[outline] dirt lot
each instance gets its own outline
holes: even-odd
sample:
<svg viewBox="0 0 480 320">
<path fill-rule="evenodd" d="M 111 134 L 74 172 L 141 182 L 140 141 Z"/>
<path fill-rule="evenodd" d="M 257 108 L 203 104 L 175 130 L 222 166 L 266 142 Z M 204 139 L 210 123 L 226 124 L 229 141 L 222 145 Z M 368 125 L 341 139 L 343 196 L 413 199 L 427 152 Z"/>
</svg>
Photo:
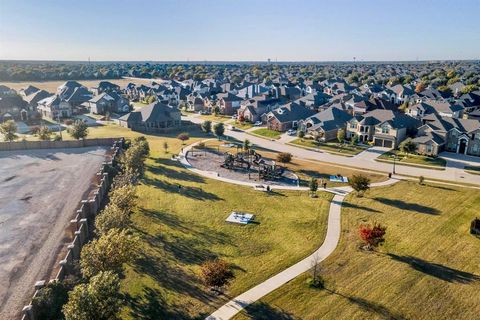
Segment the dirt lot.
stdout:
<svg viewBox="0 0 480 320">
<path fill-rule="evenodd" d="M 106 149 L 97 147 L 72 149 L 11 151 L 0 152 L 0 319 L 14 319 L 31 297 L 35 282 L 45 278 L 55 259 L 55 253 L 61 248 L 65 230 L 73 216 L 83 194 L 89 189 L 93 176 L 99 169 L 105 158 Z"/>
</svg>

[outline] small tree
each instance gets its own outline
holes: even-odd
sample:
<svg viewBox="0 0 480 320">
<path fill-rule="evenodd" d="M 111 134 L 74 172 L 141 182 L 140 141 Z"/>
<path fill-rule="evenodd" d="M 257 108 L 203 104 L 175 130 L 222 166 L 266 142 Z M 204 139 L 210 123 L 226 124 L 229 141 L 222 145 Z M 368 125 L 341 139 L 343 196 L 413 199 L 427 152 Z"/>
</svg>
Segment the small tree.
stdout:
<svg viewBox="0 0 480 320">
<path fill-rule="evenodd" d="M 302 141 L 305 135 L 305 132 L 302 130 L 298 130 L 297 133 L 297 137 L 301 139 Z"/>
<path fill-rule="evenodd" d="M 90 278 L 102 271 L 112 271 L 116 273 L 120 273 L 123 272 L 123 264 L 130 262 L 136 259 L 139 241 L 138 238 L 131 235 L 125 230 L 112 229 L 84 246 L 81 252 L 81 258 L 80 262 L 82 273 L 86 278 Z"/>
<path fill-rule="evenodd" d="M 126 229 L 131 226 L 130 216 L 126 210 L 122 210 L 118 207 L 114 205 L 109 205 L 104 208 L 95 218 L 95 224 L 96 232 L 101 235 L 108 233 L 109 230 L 116 229 L 121 230 Z"/>
<path fill-rule="evenodd" d="M 351 138 L 351 145 L 357 145 L 358 141 L 358 137 L 355 133 Z"/>
<path fill-rule="evenodd" d="M 124 303 L 120 291 L 120 281 L 118 276 L 111 272 L 101 272 L 91 278 L 89 283 L 77 285 L 69 294 L 68 302 L 64 305 L 63 310 L 66 320 L 85 320 L 100 319 L 98 320 L 118 319 L 120 310 Z"/>
<path fill-rule="evenodd" d="M 177 140 L 178 139 L 182 141 L 182 145 L 185 145 L 185 141 L 189 140 L 189 138 L 190 138 L 188 133 L 184 132 L 185 133 L 181 133 L 177 136 Z"/>
<path fill-rule="evenodd" d="M 353 175 L 349 180 L 349 185 L 357 192 L 357 196 L 361 197 L 370 187 L 370 179 L 365 176 L 361 175 Z"/>
<path fill-rule="evenodd" d="M 201 268 L 202 278 L 205 284 L 210 287 L 214 290 L 218 290 L 223 287 L 227 285 L 232 278 L 234 278 L 234 274 L 231 270 L 231 266 L 226 262 L 219 259 L 208 261 L 202 264 Z"/>
<path fill-rule="evenodd" d="M 239 115 L 237 119 L 240 124 L 243 124 L 245 122 L 245 118 L 243 114 L 243 113 Z"/>
<path fill-rule="evenodd" d="M 424 185 L 424 180 L 425 180 L 424 176 L 419 176 L 419 183 L 420 185 Z"/>
<path fill-rule="evenodd" d="M 277 155 L 277 161 L 283 164 L 286 164 L 291 162 L 292 158 L 292 154 L 286 152 L 282 152 Z"/>
<path fill-rule="evenodd" d="M 212 124 L 211 121 L 207 120 L 203 122 L 202 121 L 201 127 L 202 131 L 206 133 L 207 134 L 211 133 L 212 128 Z"/>
<path fill-rule="evenodd" d="M 324 287 L 324 281 L 320 273 L 320 263 L 318 254 L 315 254 L 312 260 L 310 272 L 311 272 L 311 277 L 307 282 L 308 285 L 313 288 L 317 288 L 320 289 Z"/>
<path fill-rule="evenodd" d="M 0 124 L 0 133 L 2 133 L 5 141 L 9 141 L 9 142 L 13 141 L 18 138 L 17 133 L 16 135 L 17 130 L 17 126 L 15 122 L 12 120 L 8 120 Z"/>
<path fill-rule="evenodd" d="M 220 113 L 220 108 L 217 106 L 215 106 L 213 110 L 214 116 L 217 117 Z"/>
<path fill-rule="evenodd" d="M 45 126 L 42 126 L 38 131 L 38 136 L 40 140 L 50 140 L 51 136 L 51 132 L 49 128 Z"/>
<path fill-rule="evenodd" d="M 318 180 L 316 178 L 312 177 L 309 183 L 310 196 L 315 197 L 318 189 Z"/>
<path fill-rule="evenodd" d="M 386 232 L 386 227 L 383 226 L 377 223 L 373 224 L 373 226 L 369 224 L 361 224 L 358 231 L 361 239 L 364 243 L 364 248 L 367 250 L 372 250 L 380 245 L 385 241 L 384 236 Z"/>
<path fill-rule="evenodd" d="M 415 90 L 416 91 L 414 92 L 419 93 L 425 90 L 426 87 L 424 82 L 420 82 L 416 85 Z"/>
<path fill-rule="evenodd" d="M 342 144 L 344 142 L 345 138 L 345 130 L 343 129 L 339 129 L 337 132 L 337 139 L 340 144 Z"/>
<path fill-rule="evenodd" d="M 168 153 L 168 150 L 169 146 L 167 142 L 165 142 L 167 141 L 163 142 L 163 148 L 165 153 Z"/>
<path fill-rule="evenodd" d="M 243 143 L 243 150 L 247 151 L 250 150 L 251 146 L 251 142 L 247 139 L 245 139 Z"/>
<path fill-rule="evenodd" d="M 406 154 L 407 156 L 407 158 L 410 153 L 414 153 L 416 151 L 417 147 L 417 146 L 413 141 L 411 138 L 408 138 L 401 142 L 399 146 L 400 150 Z"/>
<path fill-rule="evenodd" d="M 127 185 L 117 188 L 113 189 L 109 194 L 109 200 L 111 205 L 115 205 L 120 209 L 130 214 L 135 210 L 137 206 L 137 202 L 138 198 L 136 192 L 136 187 L 132 185 Z"/>
<path fill-rule="evenodd" d="M 80 120 L 78 120 L 74 122 L 74 123 L 69 129 L 68 131 L 71 136 L 75 139 L 79 140 L 80 139 L 84 139 L 88 134 L 88 127 L 86 123 Z"/>
<path fill-rule="evenodd" d="M 56 281 L 48 283 L 45 287 L 40 289 L 33 299 L 32 304 L 35 311 L 35 319 L 41 320 L 62 319 L 63 317 L 62 312 L 62 308 L 64 304 L 68 302 L 68 291 L 72 289 L 72 285 L 63 281 Z"/>
<path fill-rule="evenodd" d="M 213 126 L 213 130 L 216 137 L 217 136 L 218 139 L 224 135 L 225 128 L 223 123 L 217 123 Z"/>
</svg>

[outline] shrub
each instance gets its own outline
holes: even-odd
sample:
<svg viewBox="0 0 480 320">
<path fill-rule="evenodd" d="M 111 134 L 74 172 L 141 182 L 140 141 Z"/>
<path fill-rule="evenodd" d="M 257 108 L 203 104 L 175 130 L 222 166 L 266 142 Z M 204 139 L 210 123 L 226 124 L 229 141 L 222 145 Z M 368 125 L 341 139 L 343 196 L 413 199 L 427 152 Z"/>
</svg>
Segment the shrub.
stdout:
<svg viewBox="0 0 480 320">
<path fill-rule="evenodd" d="M 202 278 L 205 284 L 206 285 L 214 289 L 218 289 L 227 285 L 234 276 L 230 266 L 227 262 L 219 259 L 208 261 L 202 264 L 201 269 L 202 274 Z"/>
<path fill-rule="evenodd" d="M 82 121 L 81 120 L 77 120 L 68 130 L 69 134 L 75 139 L 81 139 L 85 138 L 88 134 L 88 128 L 86 124 Z"/>
<path fill-rule="evenodd" d="M 292 158 L 292 154 L 286 152 L 282 152 L 277 155 L 277 161 L 284 164 L 289 163 L 291 162 Z"/>
<path fill-rule="evenodd" d="M 361 224 L 358 231 L 361 239 L 365 244 L 364 248 L 368 250 L 372 250 L 380 245 L 385 241 L 384 236 L 386 232 L 386 227 L 376 223 L 373 226 L 369 224 Z"/>
<path fill-rule="evenodd" d="M 57 281 L 46 284 L 46 286 L 39 290 L 37 295 L 33 298 L 32 303 L 35 313 L 35 318 L 39 320 L 63 319 L 62 309 L 63 305 L 68 302 L 68 291 L 72 289 L 73 286 L 70 283 L 61 281 Z"/>
</svg>

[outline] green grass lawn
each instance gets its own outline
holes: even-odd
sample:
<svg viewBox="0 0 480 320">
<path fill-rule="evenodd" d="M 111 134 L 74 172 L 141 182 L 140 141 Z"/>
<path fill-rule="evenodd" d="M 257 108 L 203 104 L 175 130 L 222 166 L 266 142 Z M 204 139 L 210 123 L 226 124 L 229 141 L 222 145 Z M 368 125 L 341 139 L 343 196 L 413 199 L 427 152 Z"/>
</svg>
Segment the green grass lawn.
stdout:
<svg viewBox="0 0 480 320">
<path fill-rule="evenodd" d="M 473 174 L 480 174 L 480 166 L 465 166 L 464 169 L 467 172 Z"/>
<path fill-rule="evenodd" d="M 180 141 L 172 137 L 147 136 L 152 149 L 144 180 L 139 187 L 140 208 L 133 216 L 135 230 L 142 238 L 142 259 L 127 267 L 121 288 L 126 293 L 126 303 L 122 315 L 122 319 L 201 319 L 227 300 L 227 296 L 218 296 L 203 286 L 198 276 L 200 263 L 215 257 L 220 257 L 233 264 L 236 277 L 228 288 L 227 295 L 234 296 L 261 282 L 311 253 L 323 242 L 326 229 L 326 221 L 331 194 L 321 193 L 317 199 L 310 198 L 307 192 L 276 192 L 269 195 L 250 188 L 228 184 L 198 176 L 185 169 L 177 162 L 170 160 L 171 154 L 165 154 L 162 148 L 163 140 L 169 143 L 171 153 L 178 152 L 181 146 Z M 256 223 L 245 226 L 229 224 L 223 220 L 234 210 L 256 213 Z M 109 133 L 100 127 L 94 134 L 101 136 Z M 127 132 L 119 132 L 123 137 Z M 194 137 L 190 143 L 200 138 Z"/>
<path fill-rule="evenodd" d="M 408 156 L 400 151 L 396 150 L 391 151 L 387 152 L 378 157 L 379 160 L 393 161 L 393 156 L 395 153 L 398 157 L 396 161 L 402 164 L 419 165 L 433 166 L 435 167 L 444 168 L 446 164 L 445 160 L 441 158 L 437 158 L 419 155 L 414 155 L 412 154 Z"/>
<path fill-rule="evenodd" d="M 217 115 L 211 114 L 209 115 L 200 115 L 198 118 L 205 120 L 208 120 L 214 122 L 222 122 L 224 123 L 228 121 L 228 120 L 232 120 L 232 118 L 231 116 L 223 115 Z"/>
<path fill-rule="evenodd" d="M 480 257 L 479 253 L 480 239 L 469 234 L 469 226 L 472 219 L 477 216 L 480 203 L 480 190 L 432 185 L 422 186 L 414 182 L 400 182 L 391 186 L 371 189 L 363 199 L 350 195 L 342 212 L 342 234 L 339 246 L 321 265 L 321 272 L 326 282 L 326 290 L 311 289 L 305 284 L 308 274 L 303 275 L 270 294 L 234 319 L 476 319 L 480 311 Z M 386 243 L 378 251 L 369 253 L 360 250 L 357 232 L 358 225 L 368 221 L 377 221 L 387 226 Z"/>
<path fill-rule="evenodd" d="M 291 143 L 299 146 L 318 149 L 337 154 L 350 156 L 358 154 L 363 151 L 367 149 L 367 147 L 356 145 L 352 145 L 347 143 L 345 144 L 341 144 L 334 142 L 317 142 L 313 140 L 307 139 L 294 139 Z"/>
<path fill-rule="evenodd" d="M 241 130 L 245 130 L 249 129 L 253 127 L 253 124 L 248 122 L 245 122 L 241 123 L 236 120 L 230 120 L 232 121 L 228 121 L 227 124 L 232 125 Z"/>
<path fill-rule="evenodd" d="M 266 128 L 261 128 L 248 132 L 251 134 L 259 136 L 264 138 L 273 139 L 279 139 L 282 133 L 283 132 L 280 132 Z"/>
</svg>

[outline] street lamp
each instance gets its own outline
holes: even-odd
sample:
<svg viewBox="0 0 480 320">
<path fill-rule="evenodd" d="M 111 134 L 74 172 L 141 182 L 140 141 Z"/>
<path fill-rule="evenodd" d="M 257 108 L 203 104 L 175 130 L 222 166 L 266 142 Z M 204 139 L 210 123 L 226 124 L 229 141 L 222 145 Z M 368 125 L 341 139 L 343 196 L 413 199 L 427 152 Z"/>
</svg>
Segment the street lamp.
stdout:
<svg viewBox="0 0 480 320">
<path fill-rule="evenodd" d="M 397 156 L 396 154 L 394 155 L 393 156 L 393 169 L 392 173 L 395 174 L 396 174 L 395 168 L 396 164 Z"/>
</svg>

